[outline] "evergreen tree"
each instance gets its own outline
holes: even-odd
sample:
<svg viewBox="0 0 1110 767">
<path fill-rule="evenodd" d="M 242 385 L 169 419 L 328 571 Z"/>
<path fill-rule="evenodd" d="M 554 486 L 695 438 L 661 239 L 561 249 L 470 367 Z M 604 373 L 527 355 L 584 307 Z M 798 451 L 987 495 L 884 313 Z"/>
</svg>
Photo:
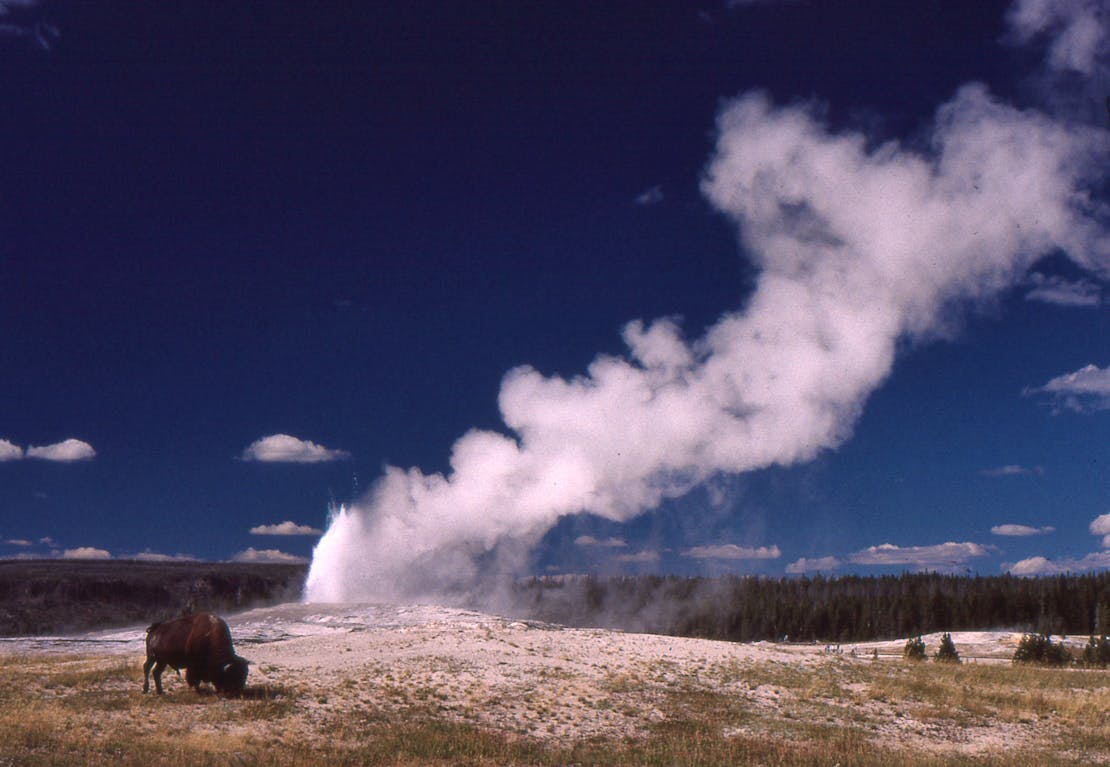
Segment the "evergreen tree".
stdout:
<svg viewBox="0 0 1110 767">
<path fill-rule="evenodd" d="M 903 656 L 903 660 L 916 661 L 927 659 L 925 643 L 922 637 L 918 637 L 909 639 L 904 647 Z"/>
<path fill-rule="evenodd" d="M 1090 667 L 1105 668 L 1110 665 L 1110 640 L 1104 634 L 1098 637 L 1092 636 L 1089 637 L 1089 641 L 1083 652 L 1083 665 Z"/>
<path fill-rule="evenodd" d="M 961 663 L 960 658 L 950 634 L 946 632 L 942 636 L 939 646 L 933 658 L 938 662 Z"/>
<path fill-rule="evenodd" d="M 1032 664 L 1052 666 L 1062 666 L 1069 665 L 1072 660 L 1071 655 L 1062 644 L 1053 643 L 1050 636 L 1043 634 L 1025 634 L 1019 644 L 1012 659 L 1013 664 Z"/>
</svg>

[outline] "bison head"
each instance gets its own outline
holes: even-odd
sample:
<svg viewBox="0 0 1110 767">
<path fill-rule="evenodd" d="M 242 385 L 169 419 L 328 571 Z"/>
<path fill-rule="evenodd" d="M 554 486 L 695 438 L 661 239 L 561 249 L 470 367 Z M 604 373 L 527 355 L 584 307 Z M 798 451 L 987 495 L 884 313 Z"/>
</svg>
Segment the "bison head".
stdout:
<svg viewBox="0 0 1110 767">
<path fill-rule="evenodd" d="M 214 685 L 220 692 L 237 694 L 243 691 L 248 673 L 248 661 L 239 656 L 234 656 L 221 667 L 218 674 L 218 679 L 214 681 Z"/>
</svg>

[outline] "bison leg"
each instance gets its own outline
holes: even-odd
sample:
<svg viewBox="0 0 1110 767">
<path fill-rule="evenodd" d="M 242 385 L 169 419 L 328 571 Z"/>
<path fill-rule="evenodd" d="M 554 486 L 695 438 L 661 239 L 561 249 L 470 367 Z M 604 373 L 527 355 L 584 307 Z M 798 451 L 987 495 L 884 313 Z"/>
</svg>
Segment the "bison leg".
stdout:
<svg viewBox="0 0 1110 767">
<path fill-rule="evenodd" d="M 150 671 L 156 661 L 149 656 L 143 666 L 144 676 L 143 693 L 149 693 L 149 677 Z"/>
<path fill-rule="evenodd" d="M 163 689 L 161 679 L 162 674 L 167 664 L 163 661 L 158 661 L 153 669 L 153 676 L 155 683 L 156 691 L 159 695 L 163 694 Z"/>
<path fill-rule="evenodd" d="M 202 680 L 200 670 L 193 667 L 186 667 L 186 681 L 189 686 L 194 688 L 199 693 L 199 687 Z"/>
</svg>

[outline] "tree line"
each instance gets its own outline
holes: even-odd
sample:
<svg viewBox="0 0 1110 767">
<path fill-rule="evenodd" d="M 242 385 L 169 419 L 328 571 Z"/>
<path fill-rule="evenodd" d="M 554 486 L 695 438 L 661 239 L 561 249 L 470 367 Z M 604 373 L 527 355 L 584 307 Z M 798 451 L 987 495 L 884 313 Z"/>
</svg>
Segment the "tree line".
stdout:
<svg viewBox="0 0 1110 767">
<path fill-rule="evenodd" d="M 307 568 L 303 565 L 250 563 L 166 562 L 59 560 L 0 560 L 0 636 L 39 635 L 75 632 L 155 622 L 192 610 L 228 612 L 299 599 Z"/>
<path fill-rule="evenodd" d="M 840 642 L 898 638 L 940 631 L 1004 629 L 1045 634 L 1110 634 L 1110 572 L 1030 578 L 1009 575 L 979 576 L 915 573 L 881 576 L 824 576 L 777 578 L 732 576 L 715 577 L 647 576 L 613 577 L 576 576 L 538 577 L 518 581 L 513 588 L 516 609 L 534 619 L 576 626 L 591 626 L 674 635 L 740 641 L 774 640 Z"/>
</svg>

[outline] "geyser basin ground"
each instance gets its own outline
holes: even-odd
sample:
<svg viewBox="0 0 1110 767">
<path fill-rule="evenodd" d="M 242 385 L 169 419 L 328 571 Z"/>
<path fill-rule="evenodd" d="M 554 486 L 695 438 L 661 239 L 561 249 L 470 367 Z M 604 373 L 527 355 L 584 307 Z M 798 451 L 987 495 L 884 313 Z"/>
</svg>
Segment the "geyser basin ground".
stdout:
<svg viewBox="0 0 1110 767">
<path fill-rule="evenodd" d="M 256 749 L 277 759 L 304 749 L 333 755 L 358 749 L 398 727 L 429 723 L 480 750 L 477 742 L 538 743 L 535 753 L 556 753 L 576 742 L 589 749 L 631 748 L 627 743 L 661 743 L 693 728 L 718 750 L 770 743 L 787 750 L 827 741 L 860 757 L 855 763 L 884 763 L 885 755 L 905 749 L 920 756 L 1013 756 L 1016 765 L 1035 755 L 1042 763 L 1110 763 L 1110 690 L 1105 672 L 1025 670 L 1009 664 L 1017 637 L 1009 632 L 955 633 L 956 647 L 969 662 L 957 667 L 901 662 L 902 640 L 835 647 L 765 643 L 746 644 L 562 627 L 431 606 L 293 604 L 228 616 L 239 652 L 252 662 L 247 699 L 229 701 L 191 693 L 182 681 L 168 674 L 166 698 L 141 695 L 142 629 L 61 639 L 7 640 L 0 647 L 0 761 L 26 758 L 28 708 L 54 720 L 39 735 L 44 747 L 64 755 L 67 739 L 88 728 L 87 738 L 136 743 L 136 754 L 160 743 L 190 756 Z M 487 755 L 492 761 L 518 761 L 504 751 Z M 925 640 L 931 653 L 939 638 L 930 634 Z M 410 763 L 424 763 L 419 751 Z"/>
</svg>

